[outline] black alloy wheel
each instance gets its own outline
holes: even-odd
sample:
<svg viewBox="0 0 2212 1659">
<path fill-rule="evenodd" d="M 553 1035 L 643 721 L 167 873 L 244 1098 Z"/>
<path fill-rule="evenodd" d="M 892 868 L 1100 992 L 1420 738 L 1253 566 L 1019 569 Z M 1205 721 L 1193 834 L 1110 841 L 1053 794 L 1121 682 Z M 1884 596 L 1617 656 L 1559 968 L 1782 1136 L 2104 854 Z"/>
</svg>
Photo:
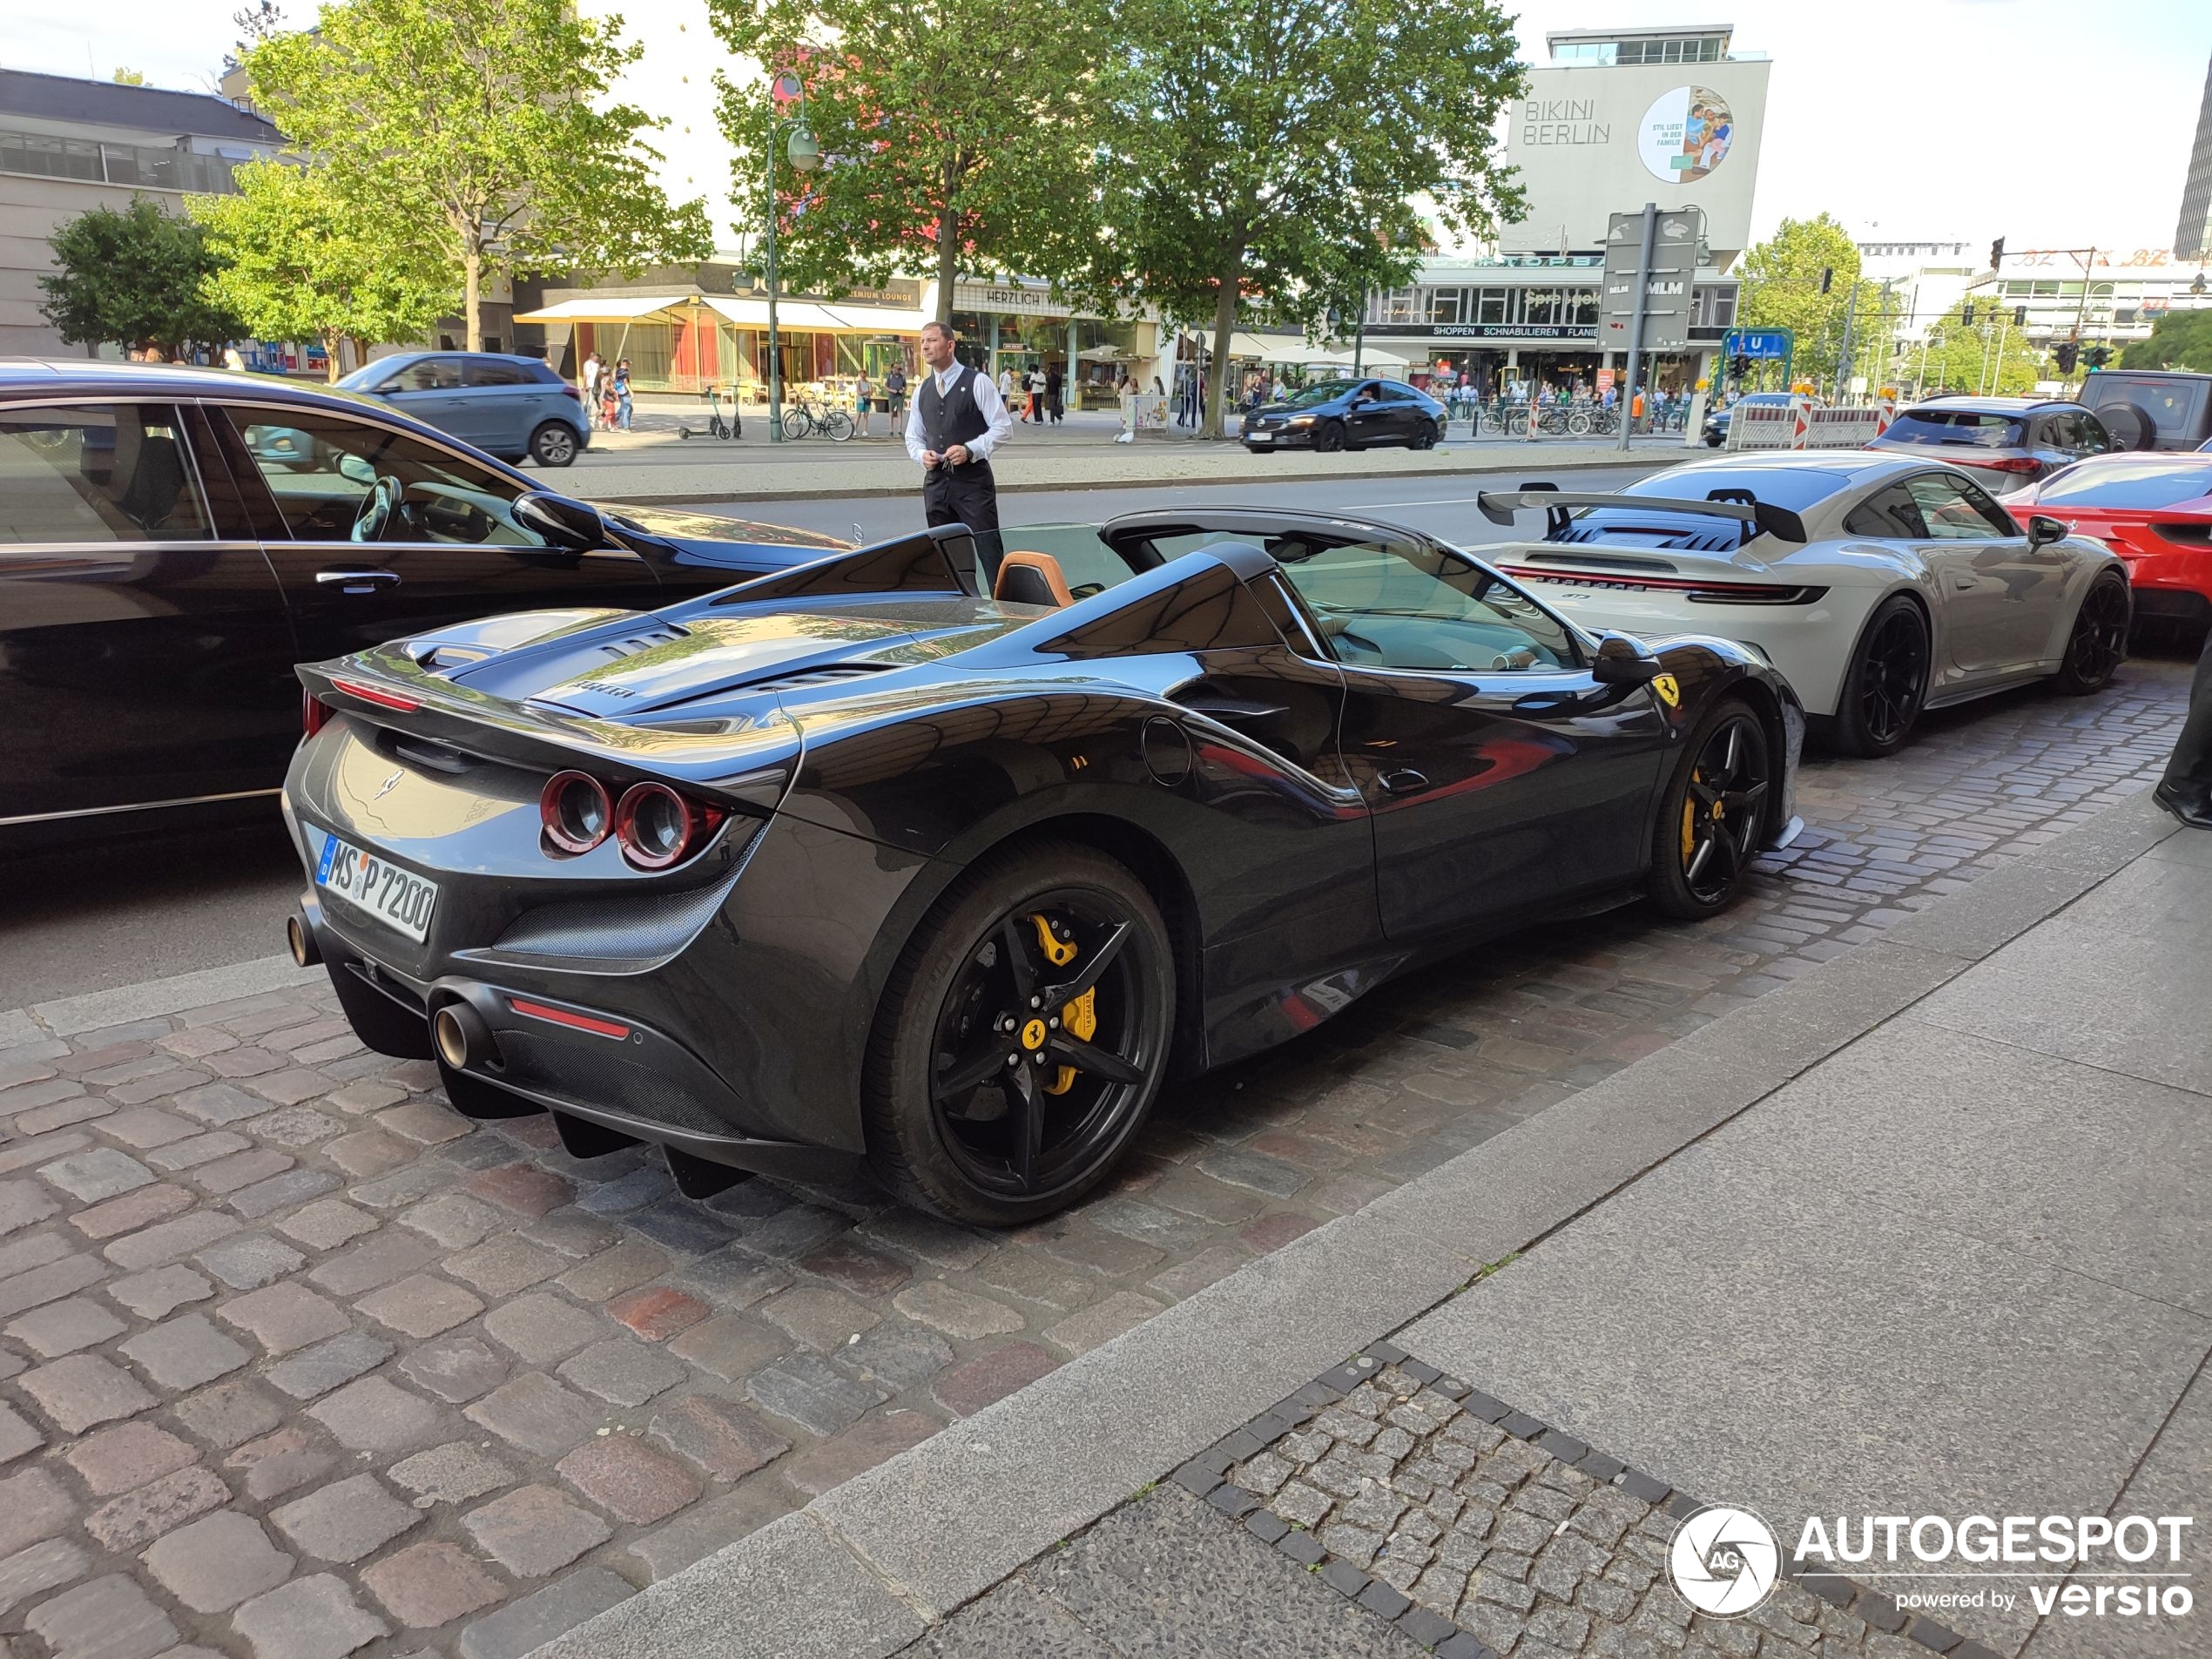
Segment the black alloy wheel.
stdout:
<svg viewBox="0 0 2212 1659">
<path fill-rule="evenodd" d="M 1439 438 L 1439 428 L 1433 421 L 1425 421 L 1423 426 L 1410 442 L 1409 447 L 1416 450 L 1425 451 L 1435 448 Z"/>
<path fill-rule="evenodd" d="M 1102 1179 L 1141 1125 L 1163 1078 L 1171 1035 L 1175 978 L 1166 927 L 1143 887 L 1127 869 L 1087 846 L 1050 843 L 972 870 L 941 901 L 894 972 L 871 1053 L 867 1103 L 869 1151 L 889 1184 L 902 1196 L 959 1221 L 1014 1225 L 1062 1208 Z"/>
<path fill-rule="evenodd" d="M 2087 695 L 2108 685 L 2125 658 L 2132 617 L 2132 601 L 2126 579 L 2117 571 L 2105 570 L 2094 578 L 2078 609 L 2061 667 L 2052 681 L 2057 690 L 2070 695 Z"/>
<path fill-rule="evenodd" d="M 1346 435 L 1341 421 L 1326 421 L 1316 428 L 1312 441 L 1314 450 L 1320 452 L 1339 452 L 1346 448 Z"/>
<path fill-rule="evenodd" d="M 1677 918 L 1692 919 L 1713 914 L 1731 901 L 1761 846 L 1775 775 L 1769 733 L 1757 713 L 1742 700 L 1730 697 L 1710 711 L 1688 745 L 1689 761 L 1670 785 L 1656 831 L 1651 896 L 1660 910 Z"/>
<path fill-rule="evenodd" d="M 1893 752 L 1904 744 L 1921 712 L 1929 685 L 1932 651 L 1927 625 L 1916 603 L 1899 593 L 1885 601 L 1871 617 L 1844 685 L 1835 723 L 1837 746 L 1845 753 L 1878 759 Z"/>
</svg>

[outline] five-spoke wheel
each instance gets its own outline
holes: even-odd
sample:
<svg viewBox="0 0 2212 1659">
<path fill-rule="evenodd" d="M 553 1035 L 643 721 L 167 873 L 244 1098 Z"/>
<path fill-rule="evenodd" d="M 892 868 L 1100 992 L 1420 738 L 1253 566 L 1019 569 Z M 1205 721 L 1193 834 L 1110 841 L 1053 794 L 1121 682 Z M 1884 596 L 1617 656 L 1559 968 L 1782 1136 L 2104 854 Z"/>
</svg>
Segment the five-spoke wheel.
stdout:
<svg viewBox="0 0 2212 1659">
<path fill-rule="evenodd" d="M 2054 684 L 2060 691 L 2086 696 L 2108 685 L 2125 658 L 2133 617 L 2132 598 L 2125 575 L 2108 569 L 2097 575 L 2081 600 L 2069 637 L 2067 652 Z"/>
<path fill-rule="evenodd" d="M 1932 654 L 1928 625 L 1917 603 L 1898 593 L 1885 600 L 1870 617 L 1842 689 L 1834 725 L 1836 745 L 1843 752 L 1869 758 L 1886 756 L 1903 745 L 1922 711 L 1929 685 Z"/>
<path fill-rule="evenodd" d="M 1087 846 L 1049 843 L 986 862 L 954 886 L 919 930 L 894 974 L 871 1051 L 867 1101 L 870 1153 L 896 1191 L 955 1219 L 1010 1225 L 1061 1208 L 1102 1178 L 1144 1118 L 1164 1072 L 1172 1023 L 1174 972 L 1165 925 L 1143 886 L 1126 868 Z"/>
<path fill-rule="evenodd" d="M 1760 717 L 1745 703 L 1731 697 L 1714 705 L 1687 744 L 1685 762 L 1670 785 L 1656 831 L 1650 893 L 1656 905 L 1670 915 L 1696 919 L 1718 911 L 1732 900 L 1759 850 L 1772 804 L 1769 798 L 1776 779 L 1769 734 Z"/>
</svg>

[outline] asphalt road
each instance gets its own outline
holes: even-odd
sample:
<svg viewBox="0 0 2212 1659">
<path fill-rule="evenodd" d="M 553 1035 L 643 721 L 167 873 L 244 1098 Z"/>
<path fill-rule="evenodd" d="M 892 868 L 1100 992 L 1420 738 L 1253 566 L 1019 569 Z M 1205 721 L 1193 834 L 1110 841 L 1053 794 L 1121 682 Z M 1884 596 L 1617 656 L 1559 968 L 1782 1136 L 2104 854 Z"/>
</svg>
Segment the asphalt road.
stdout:
<svg viewBox="0 0 2212 1659">
<path fill-rule="evenodd" d="M 266 821 L 217 833 L 111 843 L 79 852 L 41 853 L 9 860 L 0 890 L 0 1009 L 271 955 L 281 949 L 281 922 L 302 878 L 272 809 Z M 1156 505 L 1240 502 L 1372 514 L 1467 543 L 1503 540 L 1507 533 L 1480 517 L 1466 476 L 1300 482 L 1288 468 L 1285 482 L 1261 490 L 1249 485 L 1010 494 L 1002 501 L 1006 524 L 1079 522 Z M 912 501 L 820 499 L 729 507 L 732 514 L 772 516 L 779 522 L 849 536 L 877 540 L 921 526 L 919 492 Z M 1576 474 L 1576 487 L 1598 489 L 1652 470 L 1645 465 Z"/>
</svg>

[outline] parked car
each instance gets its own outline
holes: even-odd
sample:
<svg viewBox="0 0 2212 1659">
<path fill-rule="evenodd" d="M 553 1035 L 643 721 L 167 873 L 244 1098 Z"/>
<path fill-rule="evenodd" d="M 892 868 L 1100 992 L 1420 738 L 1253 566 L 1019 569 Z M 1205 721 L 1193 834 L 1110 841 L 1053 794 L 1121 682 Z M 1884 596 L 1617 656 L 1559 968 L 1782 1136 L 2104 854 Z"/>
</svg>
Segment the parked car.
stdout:
<svg viewBox="0 0 2212 1659">
<path fill-rule="evenodd" d="M 0 843 L 157 825 L 242 803 L 266 810 L 299 733 L 295 664 L 489 613 L 562 605 L 580 621 L 608 607 L 649 609 L 842 545 L 792 529 L 633 508 L 605 514 L 543 492 L 530 477 L 403 416 L 389 403 L 296 384 L 157 365 L 0 362 Z M 293 434 L 299 447 L 275 459 L 273 434 Z"/>
<path fill-rule="evenodd" d="M 2175 624 L 2184 631 L 2200 631 L 2212 621 L 2212 449 L 2202 452 L 2124 454 L 2093 458 L 2062 470 L 2007 501 L 2016 511 L 2040 511 L 2107 544 L 2126 563 L 2133 588 L 2135 622 Z"/>
<path fill-rule="evenodd" d="M 413 352 L 379 358 L 340 378 L 339 388 L 382 399 L 407 415 L 514 463 L 530 458 L 547 467 L 568 467 L 590 443 L 590 428 L 579 389 L 538 358 L 486 353 Z"/>
<path fill-rule="evenodd" d="M 1785 392 L 1760 392 L 1747 394 L 1737 399 L 1734 403 L 1708 411 L 1701 428 L 1701 436 L 1707 448 L 1720 448 L 1726 443 L 1730 430 L 1732 409 L 1740 406 L 1787 406 L 1792 400 L 1792 394 Z"/>
<path fill-rule="evenodd" d="M 2107 685 L 2124 656 L 2131 610 L 2126 568 L 2109 549 L 2044 516 L 2019 522 L 1966 471 L 1912 452 L 1796 452 L 1708 458 L 1652 475 L 1613 495 L 1562 494 L 1544 486 L 1481 496 L 1480 508 L 1494 523 L 1512 524 L 1516 511 L 1547 509 L 1544 540 L 1487 550 L 1500 568 L 1583 624 L 1662 637 L 1694 628 L 1750 644 L 1781 670 L 1839 749 L 1862 756 L 1886 755 L 1904 745 L 1921 711 L 2048 678 L 2060 691 L 2086 694 Z"/>
<path fill-rule="evenodd" d="M 1307 387 L 1282 401 L 1262 405 L 1244 417 L 1240 436 L 1250 452 L 1303 447 L 1325 452 L 1397 443 L 1415 449 L 1431 449 L 1444 435 L 1447 413 L 1443 403 L 1404 382 L 1371 379 L 1327 381 Z"/>
<path fill-rule="evenodd" d="M 2109 428 L 2119 448 L 2191 451 L 2212 442 L 2212 374 L 2183 371 L 2148 371 L 2107 368 L 2085 376 L 2080 400 Z"/>
<path fill-rule="evenodd" d="M 2026 398 L 1945 397 L 1917 404 L 1899 412 L 1892 424 L 1866 447 L 1879 451 L 1909 451 L 1969 469 L 1992 490 L 2006 494 L 2087 456 L 2118 448 L 2096 415 L 2079 402 Z"/>
<path fill-rule="evenodd" d="M 486 1118 L 548 1109 L 574 1155 L 660 1143 L 685 1193 L 709 1195 L 749 1170 L 816 1180 L 868 1164 L 897 1195 L 968 1224 L 1015 1224 L 1062 1208 L 1100 1184 L 1136 1136 L 1163 1078 L 1260 1052 L 1319 1023 L 1406 965 L 1474 939 L 1646 895 L 1670 916 L 1710 917 L 1730 903 L 1758 853 L 1797 833 L 1791 796 L 1804 718 L 1781 676 L 1743 648 L 1706 637 L 1645 645 L 1578 630 L 1474 559 L 1408 529 L 1322 514 L 1184 508 L 1127 516 L 1087 533 L 1100 590 L 1076 599 L 1062 558 L 1018 543 L 986 572 L 965 529 L 948 526 L 651 612 L 504 617 L 427 633 L 300 671 L 318 713 L 287 779 L 287 815 L 310 885 L 287 933 L 299 960 L 323 962 L 357 1034 L 380 1052 L 435 1058 L 455 1109 Z"/>
</svg>

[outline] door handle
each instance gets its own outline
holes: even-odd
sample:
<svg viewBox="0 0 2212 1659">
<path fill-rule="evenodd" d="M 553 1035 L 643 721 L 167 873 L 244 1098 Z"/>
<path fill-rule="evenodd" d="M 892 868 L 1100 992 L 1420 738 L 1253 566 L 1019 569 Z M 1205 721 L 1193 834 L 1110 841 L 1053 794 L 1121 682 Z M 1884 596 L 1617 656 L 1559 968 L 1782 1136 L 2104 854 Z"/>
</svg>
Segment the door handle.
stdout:
<svg viewBox="0 0 2212 1659">
<path fill-rule="evenodd" d="M 398 572 L 379 568 L 333 568 L 317 571 L 315 578 L 318 586 L 338 586 L 342 593 L 365 594 L 379 589 L 400 585 L 401 579 Z"/>
<path fill-rule="evenodd" d="M 1953 583 L 1955 589 L 1961 591 L 1972 591 L 1977 584 L 1974 577 L 1965 576 L 1954 576 Z"/>
<path fill-rule="evenodd" d="M 1178 701 L 1189 711 L 1231 725 L 1274 718 L 1289 712 L 1285 705 L 1215 695 L 1207 695 Z"/>
<path fill-rule="evenodd" d="M 1577 694 L 1568 691 L 1549 691 L 1527 694 L 1515 700 L 1510 706 L 1514 713 L 1537 715 L 1566 711 L 1579 706 L 1581 699 Z"/>
<path fill-rule="evenodd" d="M 1378 780 L 1382 789 L 1393 793 L 1411 792 L 1426 787 L 1429 781 L 1425 774 L 1410 768 L 1394 768 L 1380 772 Z"/>
</svg>

